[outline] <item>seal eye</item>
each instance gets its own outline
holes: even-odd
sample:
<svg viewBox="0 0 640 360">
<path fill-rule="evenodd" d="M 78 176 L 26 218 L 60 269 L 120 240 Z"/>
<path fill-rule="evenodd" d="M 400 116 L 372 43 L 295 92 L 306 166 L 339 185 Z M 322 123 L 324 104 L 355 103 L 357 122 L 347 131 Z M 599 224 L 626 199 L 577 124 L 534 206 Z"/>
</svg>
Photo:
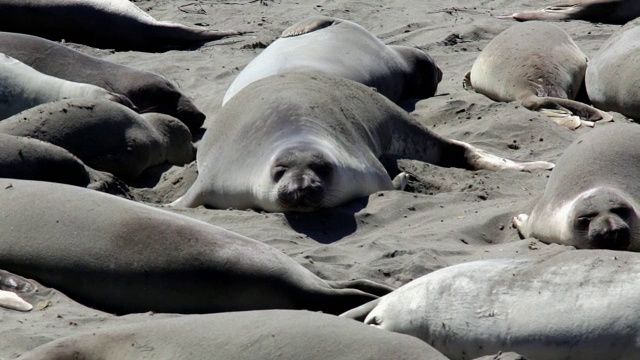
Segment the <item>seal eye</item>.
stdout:
<svg viewBox="0 0 640 360">
<path fill-rule="evenodd" d="M 330 175 L 331 173 L 331 166 L 328 164 L 320 164 L 313 167 L 312 168 L 312 169 L 319 177 L 324 178 Z"/>
<path fill-rule="evenodd" d="M 285 166 L 275 166 L 273 170 L 273 174 L 272 174 L 274 182 L 278 182 L 283 176 L 287 170 L 288 168 Z"/>
<path fill-rule="evenodd" d="M 631 211 L 629 208 L 623 207 L 618 207 L 620 208 L 616 208 L 609 210 L 613 213 L 617 215 L 624 220 L 628 219 L 631 213 Z"/>
<path fill-rule="evenodd" d="M 586 214 L 588 215 L 581 216 L 576 219 L 577 226 L 580 228 L 584 228 L 588 227 L 591 221 L 596 215 L 597 214 Z"/>
</svg>

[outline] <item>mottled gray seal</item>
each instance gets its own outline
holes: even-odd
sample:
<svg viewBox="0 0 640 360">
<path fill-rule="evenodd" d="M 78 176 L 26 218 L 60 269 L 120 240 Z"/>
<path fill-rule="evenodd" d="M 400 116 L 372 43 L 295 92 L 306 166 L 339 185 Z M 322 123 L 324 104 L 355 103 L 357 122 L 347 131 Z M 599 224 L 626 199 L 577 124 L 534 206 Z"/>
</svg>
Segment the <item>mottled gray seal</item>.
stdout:
<svg viewBox="0 0 640 360">
<path fill-rule="evenodd" d="M 580 248 L 600 248 L 622 250 L 640 251 L 640 186 L 637 181 L 640 177 L 640 148 L 638 140 L 640 136 L 640 126 L 627 124 L 614 124 L 598 128 L 580 138 L 565 150 L 551 174 L 543 195 L 532 210 L 531 215 L 521 214 L 512 219 L 522 237 L 534 237 L 544 242 L 570 245 Z"/>
<path fill-rule="evenodd" d="M 69 185 L 12 179 L 0 179 L 0 226 L 4 230 L 0 242 L 0 263 L 5 270 L 37 281 L 45 286 L 57 289 L 76 301 L 103 311 L 119 313 L 145 312 L 202 313 L 280 308 L 317 310 L 334 314 L 340 313 L 390 292 L 390 287 L 365 280 L 327 281 L 321 279 L 280 251 L 260 242 L 191 218 L 110 195 Z"/>
<path fill-rule="evenodd" d="M 502 351 L 513 351 L 531 359 L 562 360 L 635 359 L 640 352 L 638 337 L 640 326 L 637 314 L 640 310 L 640 258 L 638 254 L 604 250 L 579 251 L 571 250 L 552 255 L 540 254 L 523 259 L 495 259 L 469 262 L 441 269 L 410 282 L 376 301 L 342 315 L 366 313 L 365 323 L 383 329 L 415 336 L 426 342 L 452 360 L 469 359 Z"/>
<path fill-rule="evenodd" d="M 640 89 L 638 85 L 640 78 L 639 74 L 640 68 L 640 20 L 636 20 L 629 23 L 620 29 L 609 38 L 591 60 L 587 69 L 585 80 L 588 96 L 594 105 L 604 110 L 618 112 L 640 121 Z M 634 2 L 640 6 L 640 2 Z"/>
<path fill-rule="evenodd" d="M 167 162 L 177 165 L 183 165 L 193 160 L 193 147 L 189 130 L 185 125 L 176 119 L 165 114 L 151 113 L 139 115 L 130 109 L 110 101 L 76 98 L 47 103 L 24 111 L 0 122 L 0 133 L 37 139 L 48 142 L 66 149 L 92 168 L 111 173 L 124 180 L 133 179 L 149 167 Z"/>
<path fill-rule="evenodd" d="M 237 31 L 214 31 L 203 28 L 191 27 L 165 21 L 158 21 L 127 0 L 1 0 L 0 5 L 0 30 L 35 35 L 57 41 L 64 40 L 102 48 L 111 48 L 119 50 L 164 51 L 176 48 L 182 48 L 239 34 Z"/>
<path fill-rule="evenodd" d="M 0 52 L 12 57 L 42 73 L 69 81 L 92 84 L 98 86 L 115 93 L 125 95 L 134 103 L 140 112 L 154 112 L 167 114 L 177 118 L 185 123 L 192 131 L 201 127 L 206 116 L 173 84 L 163 76 L 150 72 L 114 63 L 85 54 L 55 42 L 34 36 L 14 33 L 0 32 Z"/>
<path fill-rule="evenodd" d="M 324 16 L 315 16 L 299 22 L 284 31 L 279 39 L 272 43 L 243 69 L 230 86 L 223 99 L 223 105 L 245 87 L 251 83 L 268 76 L 295 71 L 317 71 L 330 75 L 350 79 L 375 88 L 383 95 L 395 102 L 410 98 L 426 98 L 434 95 L 442 78 L 442 72 L 429 55 L 416 48 L 404 46 L 388 46 L 361 26 L 351 21 Z"/>
<path fill-rule="evenodd" d="M 280 359 L 301 359 L 312 360 L 329 359 L 352 360 L 391 359 L 416 360 L 446 360 L 446 358 L 427 344 L 409 336 L 381 331 L 350 320 L 324 314 L 305 311 L 281 310 L 268 310 L 185 316 L 169 319 L 153 320 L 131 325 L 113 326 L 105 330 L 88 332 L 58 340 L 42 346 L 22 356 L 21 360 L 33 359 L 44 360 L 79 358 L 113 360 L 137 360 L 142 356 L 155 359 L 173 359 L 208 360 L 213 358 L 231 360 Z"/>
<path fill-rule="evenodd" d="M 558 1 L 554 4 L 538 10 L 528 11 L 517 13 L 509 16 L 519 21 L 540 20 L 584 20 L 594 22 L 599 22 L 617 24 L 623 24 L 634 19 L 640 15 L 640 3 L 636 0 L 563 0 Z"/>
<path fill-rule="evenodd" d="M 199 146 L 197 160 L 199 174 L 194 184 L 174 205 L 192 207 L 203 205 L 219 208 L 257 208 L 269 211 L 311 211 L 326 207 L 333 207 L 359 197 L 367 196 L 377 191 L 402 187 L 404 173 L 400 174 L 393 182 L 380 161 L 380 157 L 401 157 L 421 160 L 439 165 L 472 169 L 550 169 L 552 164 L 545 162 L 518 163 L 489 154 L 466 143 L 443 138 L 428 130 L 395 104 L 369 87 L 350 80 L 314 73 L 300 73 L 276 75 L 252 83 L 228 102 L 208 128 Z"/>
<path fill-rule="evenodd" d="M 120 103 L 129 107 L 134 107 L 130 100 L 124 96 L 110 92 L 94 85 L 80 83 L 68 81 L 44 74 L 9 56 L 0 53 L 0 119 L 4 119 L 25 110 L 44 103 L 69 98 L 89 98 L 104 99 Z"/>
<path fill-rule="evenodd" d="M 541 112 L 557 122 L 571 128 L 576 128 L 582 124 L 584 118 L 591 126 L 593 121 L 610 121 L 612 116 L 591 106 L 572 100 L 576 97 L 583 82 L 588 60 L 568 34 L 555 25 L 542 22 L 528 22 L 514 25 L 496 36 L 483 50 L 475 61 L 471 70 L 466 76 L 465 87 L 483 94 L 496 101 L 518 101 L 528 109 Z"/>
</svg>

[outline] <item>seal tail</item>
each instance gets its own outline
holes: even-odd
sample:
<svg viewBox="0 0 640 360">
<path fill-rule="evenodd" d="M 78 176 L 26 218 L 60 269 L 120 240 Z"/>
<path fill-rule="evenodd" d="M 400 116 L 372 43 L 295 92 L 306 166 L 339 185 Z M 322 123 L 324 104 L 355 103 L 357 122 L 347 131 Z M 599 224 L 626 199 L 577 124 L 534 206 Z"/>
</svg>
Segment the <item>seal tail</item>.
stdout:
<svg viewBox="0 0 640 360">
<path fill-rule="evenodd" d="M 349 318 L 357 321 L 364 322 L 367 316 L 379 303 L 381 300 L 381 298 L 374 300 L 352 309 L 343 313 L 338 316 L 342 317 Z"/>
<path fill-rule="evenodd" d="M 348 288 L 355 289 L 371 294 L 378 296 L 383 296 L 393 291 L 395 289 L 390 286 L 363 279 L 357 279 L 359 280 L 341 281 L 326 281 L 330 286 L 335 289 L 346 289 Z"/>
</svg>

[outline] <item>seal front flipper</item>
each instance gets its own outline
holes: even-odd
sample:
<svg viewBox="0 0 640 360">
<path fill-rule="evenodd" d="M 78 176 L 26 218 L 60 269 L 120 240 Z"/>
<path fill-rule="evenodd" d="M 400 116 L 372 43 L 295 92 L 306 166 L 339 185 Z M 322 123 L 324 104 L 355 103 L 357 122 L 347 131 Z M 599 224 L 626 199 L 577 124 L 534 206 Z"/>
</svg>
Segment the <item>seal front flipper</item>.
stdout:
<svg viewBox="0 0 640 360">
<path fill-rule="evenodd" d="M 363 279 L 357 279 L 359 280 L 341 281 L 326 281 L 330 286 L 335 289 L 344 289 L 348 288 L 355 289 L 371 294 L 378 296 L 383 296 L 393 291 L 395 289 L 392 287 L 387 285 L 374 282 L 369 280 Z"/>
<path fill-rule="evenodd" d="M 520 214 L 512 218 L 512 222 L 514 226 L 517 230 L 520 238 L 523 239 L 529 237 L 528 223 L 529 217 L 527 214 Z"/>
<path fill-rule="evenodd" d="M 395 190 L 404 191 L 405 188 L 408 182 L 408 175 L 406 172 L 402 172 L 399 174 L 392 180 L 393 186 Z"/>
<path fill-rule="evenodd" d="M 344 317 L 352 319 L 359 321 L 364 322 L 367 316 L 380 302 L 381 298 L 371 301 L 360 306 L 345 312 L 339 315 L 340 317 Z"/>
<path fill-rule="evenodd" d="M 301 21 L 284 30 L 280 37 L 283 38 L 291 37 L 301 35 L 325 28 L 340 23 L 340 19 L 324 16 L 314 16 Z"/>
<path fill-rule="evenodd" d="M 569 20 L 574 18 L 581 13 L 582 7 L 578 5 L 562 5 L 560 6 L 549 6 L 542 9 L 522 12 L 509 15 L 498 16 L 498 18 L 512 18 L 518 21 L 527 21 L 538 20 L 542 21 L 547 20 L 554 20 L 558 21 L 565 20 Z"/>
<path fill-rule="evenodd" d="M 0 269 L 0 307 L 21 311 L 30 311 L 33 307 L 30 303 L 21 298 L 17 293 L 31 293 L 37 291 L 36 286 L 24 278 Z"/>
</svg>

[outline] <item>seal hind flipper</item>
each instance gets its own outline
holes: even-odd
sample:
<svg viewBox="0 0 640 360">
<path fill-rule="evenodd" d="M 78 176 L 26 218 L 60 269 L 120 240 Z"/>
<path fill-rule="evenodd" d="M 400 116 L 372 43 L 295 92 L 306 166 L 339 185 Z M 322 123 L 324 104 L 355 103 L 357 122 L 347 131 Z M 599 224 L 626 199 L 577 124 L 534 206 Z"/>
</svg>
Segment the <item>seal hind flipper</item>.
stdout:
<svg viewBox="0 0 640 360">
<path fill-rule="evenodd" d="M 31 293 L 37 291 L 37 287 L 26 279 L 3 270 L 0 270 L 0 307 L 21 311 L 30 311 L 33 307 L 30 303 L 21 298 L 17 293 Z"/>
<path fill-rule="evenodd" d="M 549 6 L 542 9 L 522 12 L 513 14 L 509 16 L 518 21 L 527 21 L 538 20 L 542 21 L 547 20 L 569 20 L 580 14 L 582 7 L 575 5 L 562 5 L 560 6 Z"/>
<path fill-rule="evenodd" d="M 314 16 L 301 21 L 295 24 L 284 30 L 280 37 L 283 38 L 292 37 L 305 34 L 331 26 L 337 24 L 341 22 L 340 20 L 335 18 L 324 16 Z"/>
<path fill-rule="evenodd" d="M 613 117 L 608 113 L 583 103 L 577 101 L 566 99 L 550 97 L 532 97 L 522 99 L 523 106 L 531 110 L 540 112 L 560 124 L 573 129 L 579 127 L 583 119 L 586 120 L 585 124 L 589 126 L 591 122 L 608 122 L 613 120 Z M 572 114 L 581 119 L 570 119 Z"/>
<path fill-rule="evenodd" d="M 374 300 L 352 309 L 341 314 L 338 316 L 349 318 L 358 321 L 363 322 L 367 316 L 380 302 L 381 298 Z"/>
<path fill-rule="evenodd" d="M 371 294 L 378 296 L 383 296 L 393 291 L 394 289 L 393 287 L 383 284 L 364 279 L 357 279 L 359 280 L 341 281 L 327 281 L 332 288 L 337 289 L 355 289 Z"/>
</svg>

